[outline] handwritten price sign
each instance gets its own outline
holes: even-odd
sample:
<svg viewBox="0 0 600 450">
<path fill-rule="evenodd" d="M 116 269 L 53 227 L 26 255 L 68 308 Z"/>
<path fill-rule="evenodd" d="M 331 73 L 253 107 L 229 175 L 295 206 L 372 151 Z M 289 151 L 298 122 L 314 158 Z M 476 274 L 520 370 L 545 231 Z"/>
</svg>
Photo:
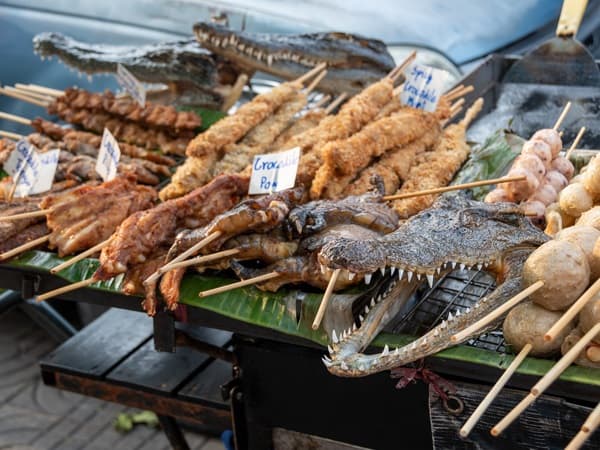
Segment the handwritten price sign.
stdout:
<svg viewBox="0 0 600 450">
<path fill-rule="evenodd" d="M 101 176 L 104 181 L 109 181 L 115 178 L 121 153 L 117 141 L 107 129 L 104 129 L 104 131 L 95 167 L 96 172 Z"/>
<path fill-rule="evenodd" d="M 254 158 L 249 190 L 250 195 L 271 193 L 285 190 L 294 187 L 300 156 L 300 148 L 296 147 L 284 152 L 260 155 L 256 155 Z"/>
<path fill-rule="evenodd" d="M 416 64 L 412 64 L 407 74 L 403 89 L 400 95 L 401 102 L 405 105 L 431 112 L 435 111 L 445 83 L 448 72 L 441 70 Z"/>
<path fill-rule="evenodd" d="M 130 71 L 120 64 L 118 64 L 117 67 L 116 77 L 117 81 L 122 88 L 125 89 L 130 96 L 143 107 L 145 106 L 146 96 L 146 92 L 144 87 Z"/>
</svg>

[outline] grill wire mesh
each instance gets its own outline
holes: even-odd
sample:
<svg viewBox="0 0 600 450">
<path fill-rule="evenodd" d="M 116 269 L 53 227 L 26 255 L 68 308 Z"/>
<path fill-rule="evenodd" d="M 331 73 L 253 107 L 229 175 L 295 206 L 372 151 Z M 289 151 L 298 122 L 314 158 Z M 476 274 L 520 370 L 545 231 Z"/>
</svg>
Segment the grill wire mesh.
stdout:
<svg viewBox="0 0 600 450">
<path fill-rule="evenodd" d="M 406 334 L 416 336 L 421 336 L 447 318 L 450 312 L 454 315 L 457 310 L 464 312 L 482 298 L 495 289 L 495 279 L 486 272 L 474 270 L 455 270 L 437 281 L 433 288 L 429 289 L 426 285 L 418 291 L 403 309 L 387 327 L 386 331 L 397 334 Z M 497 329 L 480 336 L 465 343 L 467 345 L 503 353 L 506 352 L 505 342 L 501 330 Z"/>
</svg>

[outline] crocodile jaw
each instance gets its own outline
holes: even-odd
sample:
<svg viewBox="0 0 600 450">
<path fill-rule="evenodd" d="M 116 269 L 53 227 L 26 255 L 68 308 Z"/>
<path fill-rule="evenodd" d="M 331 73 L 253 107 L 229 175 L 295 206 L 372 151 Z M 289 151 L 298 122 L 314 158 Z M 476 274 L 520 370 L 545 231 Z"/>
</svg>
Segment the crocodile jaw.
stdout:
<svg viewBox="0 0 600 450">
<path fill-rule="evenodd" d="M 371 309 L 367 306 L 368 315 L 359 328 L 350 332 L 346 331 L 340 336 L 336 335 L 332 336 L 333 343 L 330 347 L 330 357 L 324 357 L 323 361 L 330 373 L 344 377 L 361 377 L 402 366 L 439 352 L 451 346 L 456 345 L 482 333 L 487 330 L 480 330 L 458 342 L 450 342 L 452 336 L 490 313 L 505 301 L 519 292 L 521 288 L 521 280 L 520 275 L 523 263 L 535 247 L 514 249 L 507 252 L 503 261 L 493 267 L 497 271 L 499 280 L 503 282 L 489 295 L 480 300 L 474 306 L 463 313 L 459 311 L 449 313 L 448 318 L 426 334 L 406 346 L 392 350 L 386 346 L 381 354 L 369 355 L 360 353 L 394 317 L 404 305 L 414 290 L 404 282 L 398 282 L 383 298 L 375 300 Z M 493 324 L 486 329 L 492 328 Z"/>
<path fill-rule="evenodd" d="M 205 23 L 199 23 L 194 25 L 194 32 L 199 43 L 214 53 L 232 61 L 246 72 L 262 71 L 289 80 L 299 77 L 318 64 L 323 63 L 327 65 L 328 74 L 319 84 L 319 90 L 331 92 L 344 92 L 355 93 L 384 76 L 390 70 L 394 67 L 394 63 L 383 43 L 358 37 L 338 33 L 295 35 L 254 34 L 242 32 L 235 32 L 226 28 Z M 348 58 L 349 53 L 355 58 Z"/>
</svg>

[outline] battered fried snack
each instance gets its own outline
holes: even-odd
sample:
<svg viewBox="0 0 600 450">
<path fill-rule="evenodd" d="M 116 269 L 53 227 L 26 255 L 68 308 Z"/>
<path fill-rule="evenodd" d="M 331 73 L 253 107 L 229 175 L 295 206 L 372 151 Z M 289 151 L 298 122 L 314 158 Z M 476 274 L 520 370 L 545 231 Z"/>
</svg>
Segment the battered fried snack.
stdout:
<svg viewBox="0 0 600 450">
<path fill-rule="evenodd" d="M 439 119 L 437 115 L 413 108 L 404 108 L 393 114 L 366 125 L 362 130 L 346 139 L 329 142 L 322 148 L 321 153 L 323 164 L 318 170 L 312 183 L 311 192 L 311 198 L 320 198 L 325 188 L 336 184 L 339 177 L 342 181 L 351 180 L 375 158 L 379 157 L 392 148 L 403 146 L 417 139 L 436 126 Z M 344 187 L 336 190 L 341 194 Z"/>
<path fill-rule="evenodd" d="M 177 111 L 173 106 L 161 105 L 148 102 L 143 107 L 130 97 L 117 97 L 107 89 L 104 93 L 93 93 L 77 88 L 69 88 L 64 91 L 64 95 L 57 98 L 54 103 L 61 103 L 76 109 L 85 109 L 100 112 L 105 112 L 130 121 L 137 122 L 145 126 L 170 128 L 175 133 L 179 130 L 194 130 L 202 126 L 202 119 L 192 111 Z"/>
<path fill-rule="evenodd" d="M 417 158 L 417 162 L 410 171 L 407 179 L 398 192 L 399 194 L 446 186 L 467 159 L 470 152 L 470 148 L 466 141 L 466 129 L 481 109 L 483 105 L 483 99 L 478 99 L 467 112 L 461 123 L 449 125 L 444 131 L 441 140 L 434 150 L 423 154 Z M 429 195 L 393 201 L 393 206 L 401 218 L 405 219 L 431 206 L 437 196 Z"/>
<path fill-rule="evenodd" d="M 357 178 L 347 185 L 343 192 L 343 196 L 364 194 L 372 189 L 372 182 L 373 176 L 379 176 L 383 180 L 386 195 L 390 195 L 396 192 L 402 183 L 407 177 L 412 166 L 417 156 L 431 149 L 437 144 L 441 134 L 441 127 L 438 125 L 433 127 L 426 133 L 418 139 L 405 146 L 394 149 L 389 151 L 385 154 L 376 162 L 362 171 Z"/>
<path fill-rule="evenodd" d="M 288 149 L 293 147 L 291 139 L 295 136 L 305 132 L 317 126 L 327 115 L 324 109 L 320 108 L 309 111 L 301 117 L 296 120 L 284 131 L 276 138 L 272 145 L 272 149 L 276 150 L 279 149 Z"/>
<path fill-rule="evenodd" d="M 195 137 L 189 144 L 186 150 L 186 156 L 200 157 L 213 152 L 221 155 L 226 145 L 235 143 L 270 115 L 280 106 L 294 96 L 303 86 L 299 83 L 287 82 L 277 86 L 270 91 L 257 96 L 249 102 L 241 106 L 234 114 L 221 119 L 204 132 Z"/>
</svg>

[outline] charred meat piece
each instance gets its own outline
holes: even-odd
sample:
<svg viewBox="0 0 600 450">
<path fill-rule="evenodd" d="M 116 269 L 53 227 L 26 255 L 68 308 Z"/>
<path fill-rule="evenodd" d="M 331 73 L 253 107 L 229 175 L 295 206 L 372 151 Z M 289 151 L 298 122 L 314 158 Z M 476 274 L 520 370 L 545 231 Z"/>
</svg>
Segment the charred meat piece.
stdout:
<svg viewBox="0 0 600 450">
<path fill-rule="evenodd" d="M 114 234 L 109 245 L 102 250 L 100 261 L 101 265 L 94 276 L 100 279 L 107 279 L 124 272 L 134 265 L 144 262 L 158 247 L 169 244 L 175 236 L 176 230 L 191 222 L 196 226 L 205 225 L 217 215 L 229 209 L 234 205 L 247 193 L 249 180 L 243 177 L 235 176 L 223 176 L 216 178 L 206 186 L 197 189 L 183 197 L 162 203 L 151 209 L 137 212 L 123 221 Z"/>
<path fill-rule="evenodd" d="M 303 192 L 301 187 L 246 200 L 242 202 L 232 209 L 217 216 L 205 227 L 192 230 L 185 230 L 179 234 L 169 252 L 167 260 L 171 260 L 201 240 L 213 233 L 220 232 L 221 236 L 203 249 L 203 252 L 214 252 L 226 241 L 236 235 L 251 232 L 266 232 L 272 230 L 283 223 L 292 207 L 301 200 Z"/>
</svg>

